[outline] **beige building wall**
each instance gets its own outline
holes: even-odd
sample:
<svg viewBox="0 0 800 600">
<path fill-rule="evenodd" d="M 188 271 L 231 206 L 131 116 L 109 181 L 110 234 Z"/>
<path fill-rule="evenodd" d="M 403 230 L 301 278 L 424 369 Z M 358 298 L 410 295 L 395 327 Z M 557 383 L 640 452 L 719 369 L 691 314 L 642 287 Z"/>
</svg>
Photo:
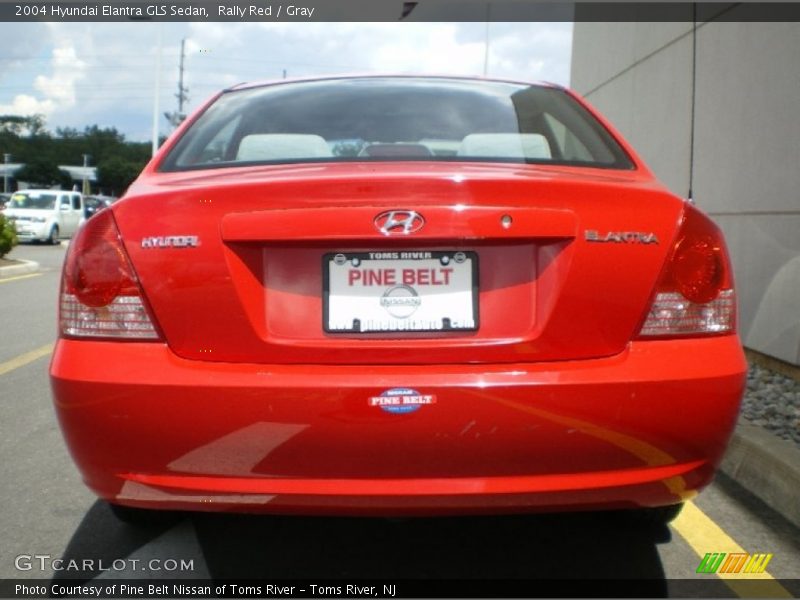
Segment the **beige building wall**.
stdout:
<svg viewBox="0 0 800 600">
<path fill-rule="evenodd" d="M 794 364 L 800 364 L 800 23 L 749 23 L 719 22 L 699 23 L 695 31 L 691 21 L 684 23 L 575 23 L 573 38 L 571 86 L 613 121 L 664 183 L 675 193 L 686 198 L 690 187 L 697 205 L 712 216 L 724 230 L 734 265 L 739 303 L 740 334 L 746 346 Z"/>
</svg>

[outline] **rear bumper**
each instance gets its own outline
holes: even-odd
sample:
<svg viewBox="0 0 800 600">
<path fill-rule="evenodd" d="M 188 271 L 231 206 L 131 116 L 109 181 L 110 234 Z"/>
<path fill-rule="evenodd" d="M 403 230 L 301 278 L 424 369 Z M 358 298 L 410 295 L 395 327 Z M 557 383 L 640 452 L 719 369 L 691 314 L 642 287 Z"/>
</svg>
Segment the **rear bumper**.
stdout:
<svg viewBox="0 0 800 600">
<path fill-rule="evenodd" d="M 45 240 L 48 238 L 52 224 L 48 223 L 26 223 L 23 227 L 18 222 L 17 227 L 17 238 L 22 241 Z"/>
<path fill-rule="evenodd" d="M 425 514 L 651 506 L 677 503 L 693 495 L 710 481 L 734 426 L 745 381 L 746 364 L 736 335 L 699 340 L 632 342 L 624 353 L 610 358 L 554 363 L 498 365 L 339 366 L 230 364 L 183 360 L 161 344 L 58 340 L 50 371 L 56 409 L 69 449 L 88 486 L 101 497 L 120 504 L 170 509 L 369 514 Z M 413 390 L 429 402 L 408 413 L 379 406 L 382 392 L 398 388 Z"/>
</svg>

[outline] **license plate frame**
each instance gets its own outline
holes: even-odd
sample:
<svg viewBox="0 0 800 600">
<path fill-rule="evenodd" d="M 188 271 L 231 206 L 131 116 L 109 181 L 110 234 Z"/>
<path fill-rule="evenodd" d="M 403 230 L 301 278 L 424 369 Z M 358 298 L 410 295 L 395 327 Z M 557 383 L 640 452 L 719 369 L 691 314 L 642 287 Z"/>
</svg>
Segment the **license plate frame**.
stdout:
<svg viewBox="0 0 800 600">
<path fill-rule="evenodd" d="M 329 252 L 322 255 L 322 326 L 325 333 L 335 335 L 348 334 L 353 335 L 447 333 L 459 332 L 474 333 L 479 329 L 479 265 L 477 252 L 465 250 L 382 250 L 347 252 Z M 351 268 L 363 269 L 376 268 L 403 270 L 414 264 L 418 269 L 430 271 L 430 281 L 437 281 L 435 269 L 439 269 L 438 283 L 409 284 L 400 279 L 387 283 L 379 282 L 374 288 L 381 291 L 373 295 L 366 295 L 370 302 L 375 299 L 388 316 L 383 316 L 385 326 L 381 328 L 376 320 L 358 319 L 349 327 L 342 327 L 347 319 L 337 318 L 338 323 L 332 323 L 330 312 L 339 310 L 338 303 L 348 300 L 360 302 L 352 296 L 332 294 L 332 265 L 340 272 L 333 275 L 335 279 L 341 276 L 342 268 Z M 439 285 L 451 276 L 457 283 L 444 295 L 457 299 L 460 303 L 452 315 L 441 317 L 441 324 L 432 318 L 410 319 L 425 298 L 434 298 L 434 293 L 419 293 L 418 288 Z M 412 312 L 404 317 L 389 313 L 389 309 L 397 313 Z M 441 298 L 437 298 L 433 305 L 444 303 Z M 338 289 L 343 284 L 337 280 L 334 285 Z M 370 310 L 379 312 L 372 304 Z M 452 270 L 449 275 L 444 271 L 448 268 Z M 413 293 L 405 289 L 395 288 L 411 288 Z M 468 301 L 463 297 L 469 293 Z"/>
</svg>

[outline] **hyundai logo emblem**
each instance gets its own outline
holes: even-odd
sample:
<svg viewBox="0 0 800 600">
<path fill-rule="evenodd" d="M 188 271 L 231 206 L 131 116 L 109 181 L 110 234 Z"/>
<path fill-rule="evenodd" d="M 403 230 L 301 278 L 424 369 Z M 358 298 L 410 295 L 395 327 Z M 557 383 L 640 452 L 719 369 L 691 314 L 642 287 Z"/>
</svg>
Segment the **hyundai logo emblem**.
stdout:
<svg viewBox="0 0 800 600">
<path fill-rule="evenodd" d="M 389 210 L 381 213 L 375 217 L 374 222 L 377 229 L 384 235 L 408 235 L 418 231 L 425 225 L 425 220 L 422 215 L 414 211 L 406 210 Z"/>
</svg>

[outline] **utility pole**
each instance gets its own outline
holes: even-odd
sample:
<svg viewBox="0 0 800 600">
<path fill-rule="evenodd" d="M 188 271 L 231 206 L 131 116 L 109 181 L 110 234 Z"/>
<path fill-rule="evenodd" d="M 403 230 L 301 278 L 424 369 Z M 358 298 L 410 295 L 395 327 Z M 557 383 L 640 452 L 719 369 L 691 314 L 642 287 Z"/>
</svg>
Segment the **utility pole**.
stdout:
<svg viewBox="0 0 800 600">
<path fill-rule="evenodd" d="M 165 113 L 165 116 L 172 125 L 176 128 L 186 117 L 184 110 L 184 103 L 188 101 L 188 89 L 183 85 L 184 77 L 185 45 L 185 37 L 181 42 L 181 51 L 179 65 L 179 72 L 178 91 L 175 95 L 178 101 L 178 108 L 177 112 Z"/>
<path fill-rule="evenodd" d="M 185 118 L 183 107 L 184 107 L 184 102 L 188 101 L 188 89 L 183 86 L 185 51 L 185 37 L 181 42 L 181 51 L 179 67 L 179 77 L 178 92 L 176 96 L 178 100 L 178 111 L 182 118 Z"/>
<path fill-rule="evenodd" d="M 484 54 L 483 75 L 485 78 L 488 74 L 488 68 L 490 49 L 490 27 L 491 13 L 490 15 L 491 4 L 487 1 L 486 10 L 485 37 Z"/>
<path fill-rule="evenodd" d="M 10 162 L 11 156 L 8 152 L 3 154 L 4 164 L 4 184 L 3 189 L 6 194 L 8 191 L 8 166 L 7 166 Z"/>
<path fill-rule="evenodd" d="M 159 106 L 160 84 L 162 45 L 162 25 L 159 21 L 157 25 L 157 39 L 156 62 L 154 86 L 154 99 L 153 112 L 152 135 L 152 156 L 155 156 L 159 145 L 159 115 L 160 111 Z"/>
<path fill-rule="evenodd" d="M 90 188 L 88 178 L 88 160 L 91 156 L 88 154 L 83 154 L 83 164 L 84 170 L 83 170 L 82 193 L 84 195 L 90 194 Z"/>
</svg>

